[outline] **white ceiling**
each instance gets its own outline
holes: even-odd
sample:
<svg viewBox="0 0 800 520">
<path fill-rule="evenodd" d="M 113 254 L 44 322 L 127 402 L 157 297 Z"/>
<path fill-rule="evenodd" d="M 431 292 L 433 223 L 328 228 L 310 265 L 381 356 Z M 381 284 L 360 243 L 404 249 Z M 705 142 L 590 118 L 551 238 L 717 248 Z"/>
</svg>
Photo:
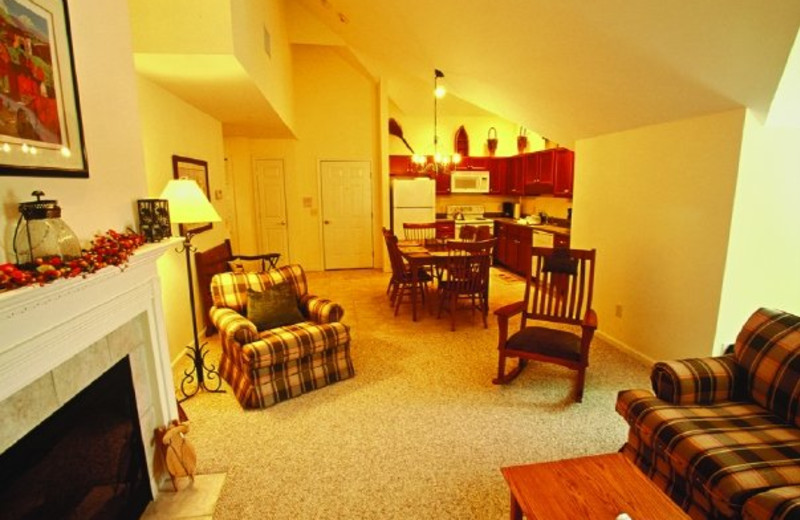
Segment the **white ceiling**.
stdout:
<svg viewBox="0 0 800 520">
<path fill-rule="evenodd" d="M 697 0 L 685 1 L 639 0 L 285 0 L 291 41 L 298 44 L 335 45 L 352 55 L 370 74 L 385 81 L 393 105 L 403 113 L 429 114 L 434 67 L 446 73 L 443 81 L 465 115 L 489 111 L 567 146 L 578 139 L 746 106 L 766 117 L 800 27 L 800 0 Z M 140 53 L 136 55 L 137 70 L 222 121 L 226 132 L 261 137 L 286 137 L 288 130 L 266 101 L 246 102 L 238 70 L 225 79 L 213 74 L 213 67 L 194 66 L 195 70 L 183 71 L 180 59 L 167 62 Z"/>
</svg>

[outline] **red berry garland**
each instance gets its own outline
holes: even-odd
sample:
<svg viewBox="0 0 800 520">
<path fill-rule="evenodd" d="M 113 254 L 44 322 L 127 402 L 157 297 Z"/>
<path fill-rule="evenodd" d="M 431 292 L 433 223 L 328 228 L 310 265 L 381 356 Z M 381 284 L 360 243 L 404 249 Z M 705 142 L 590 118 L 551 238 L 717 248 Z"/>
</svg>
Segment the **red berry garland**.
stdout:
<svg viewBox="0 0 800 520">
<path fill-rule="evenodd" d="M 86 275 L 110 265 L 124 265 L 134 250 L 144 243 L 144 237 L 130 230 L 120 233 L 110 229 L 105 235 L 97 235 L 92 243 L 92 247 L 87 250 L 83 250 L 80 258 L 64 261 L 61 257 L 37 258 L 33 264 L 23 265 L 17 265 L 9 263 L 0 264 L 0 290 L 12 289 L 37 283 L 42 285 L 59 278 L 69 278 Z"/>
</svg>

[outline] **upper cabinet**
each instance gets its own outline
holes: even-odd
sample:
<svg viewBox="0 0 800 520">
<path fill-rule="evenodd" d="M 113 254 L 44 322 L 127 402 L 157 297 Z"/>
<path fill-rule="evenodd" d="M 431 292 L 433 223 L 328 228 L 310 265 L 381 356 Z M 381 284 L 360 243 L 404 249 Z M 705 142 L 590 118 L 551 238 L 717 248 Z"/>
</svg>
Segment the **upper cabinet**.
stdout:
<svg viewBox="0 0 800 520">
<path fill-rule="evenodd" d="M 573 194 L 574 166 L 574 152 L 567 149 L 560 148 L 556 150 L 555 160 L 554 183 L 553 194 L 558 197 L 564 197 L 571 198 Z"/>
<path fill-rule="evenodd" d="M 465 157 L 457 169 L 462 170 L 488 170 L 490 174 L 490 194 L 519 196 L 526 195 L 553 195 L 557 197 L 571 198 L 573 194 L 574 168 L 574 152 L 564 148 L 554 148 L 535 152 L 507 157 Z M 419 175 L 410 155 L 389 155 L 389 175 Z M 436 177 L 437 194 L 450 194 L 450 174 L 440 172 Z M 429 163 L 433 159 L 428 157 Z"/>
</svg>

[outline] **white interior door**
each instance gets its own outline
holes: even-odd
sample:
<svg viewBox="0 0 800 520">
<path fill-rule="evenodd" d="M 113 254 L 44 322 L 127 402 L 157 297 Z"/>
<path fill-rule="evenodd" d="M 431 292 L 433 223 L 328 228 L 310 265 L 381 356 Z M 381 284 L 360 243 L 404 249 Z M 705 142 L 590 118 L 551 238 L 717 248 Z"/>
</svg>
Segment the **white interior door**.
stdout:
<svg viewBox="0 0 800 520">
<path fill-rule="evenodd" d="M 366 268 L 373 268 L 372 215 L 372 182 L 369 162 L 322 161 L 321 167 L 322 207 L 324 255 L 325 269 Z"/>
<path fill-rule="evenodd" d="M 259 250 L 258 254 L 273 253 L 281 253 L 279 264 L 289 264 L 288 232 L 283 161 L 270 159 L 255 159 L 253 167 L 254 204 L 256 216 L 257 237 Z"/>
</svg>

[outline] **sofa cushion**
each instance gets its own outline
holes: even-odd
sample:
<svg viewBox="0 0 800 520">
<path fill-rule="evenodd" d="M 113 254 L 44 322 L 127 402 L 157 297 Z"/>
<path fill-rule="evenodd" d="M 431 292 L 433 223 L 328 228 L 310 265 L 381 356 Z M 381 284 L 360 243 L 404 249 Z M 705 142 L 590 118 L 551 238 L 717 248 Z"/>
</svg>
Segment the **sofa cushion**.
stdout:
<svg viewBox="0 0 800 520">
<path fill-rule="evenodd" d="M 734 357 L 727 356 L 683 359 L 656 363 L 651 372 L 651 382 L 656 396 L 672 404 L 710 404 L 716 402 L 740 400 L 744 379 L 741 370 Z"/>
<path fill-rule="evenodd" d="M 793 520 L 800 519 L 800 486 L 787 486 L 772 489 L 754 496 L 745 502 L 742 512 L 742 516 L 743 520 Z"/>
<path fill-rule="evenodd" d="M 728 402 L 702 406 L 671 405 L 642 390 L 620 392 L 617 403 L 617 411 L 625 418 L 641 441 L 641 451 L 646 452 L 652 457 L 659 453 L 668 460 L 672 470 L 699 490 L 717 510 L 728 516 L 737 515 L 746 500 L 751 496 L 777 486 L 800 485 L 800 429 L 787 425 L 772 413 L 753 403 Z"/>
<path fill-rule="evenodd" d="M 287 282 L 268 287 L 262 292 L 247 289 L 247 317 L 256 327 L 259 332 L 300 322 L 305 319 L 298 307 L 298 301 L 292 285 Z"/>
<path fill-rule="evenodd" d="M 748 319 L 737 338 L 734 349 L 736 359 L 747 375 L 747 390 L 751 399 L 774 413 L 787 422 L 800 426 L 798 407 L 800 403 L 800 317 L 781 311 L 761 308 Z"/>
</svg>

